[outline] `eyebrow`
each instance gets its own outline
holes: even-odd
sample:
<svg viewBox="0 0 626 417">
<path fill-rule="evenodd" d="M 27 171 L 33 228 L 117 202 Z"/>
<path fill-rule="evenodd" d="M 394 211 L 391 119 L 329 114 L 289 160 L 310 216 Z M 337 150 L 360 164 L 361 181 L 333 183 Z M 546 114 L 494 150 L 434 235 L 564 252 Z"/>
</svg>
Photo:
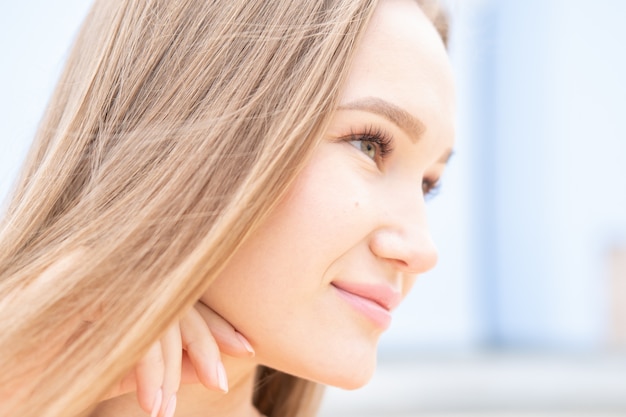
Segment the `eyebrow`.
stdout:
<svg viewBox="0 0 626 417">
<path fill-rule="evenodd" d="M 387 119 L 398 126 L 402 130 L 415 142 L 419 139 L 426 130 L 425 125 L 417 118 L 413 116 L 405 110 L 392 103 L 376 97 L 368 97 L 341 105 L 337 108 L 340 110 L 350 110 L 365 111 L 377 114 Z"/>
</svg>

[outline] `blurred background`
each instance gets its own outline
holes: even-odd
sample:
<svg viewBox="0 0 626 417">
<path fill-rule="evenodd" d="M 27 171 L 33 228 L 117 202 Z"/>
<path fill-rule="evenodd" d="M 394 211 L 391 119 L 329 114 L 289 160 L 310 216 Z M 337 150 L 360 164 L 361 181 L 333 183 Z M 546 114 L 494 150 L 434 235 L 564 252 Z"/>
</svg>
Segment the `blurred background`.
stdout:
<svg viewBox="0 0 626 417">
<path fill-rule="evenodd" d="M 459 98 L 457 146 L 439 196 L 429 203 L 432 231 L 441 253 L 438 268 L 420 278 L 406 303 L 398 310 L 391 329 L 381 339 L 378 371 L 368 386 L 353 393 L 329 388 L 322 408 L 321 417 L 492 416 L 626 416 L 626 162 L 626 2 L 618 0 L 448 0 L 452 21 L 451 57 L 456 74 Z M 0 28 L 0 196 L 7 194 L 55 83 L 71 41 L 91 2 L 84 0 L 31 1 L 3 3 Z"/>
</svg>

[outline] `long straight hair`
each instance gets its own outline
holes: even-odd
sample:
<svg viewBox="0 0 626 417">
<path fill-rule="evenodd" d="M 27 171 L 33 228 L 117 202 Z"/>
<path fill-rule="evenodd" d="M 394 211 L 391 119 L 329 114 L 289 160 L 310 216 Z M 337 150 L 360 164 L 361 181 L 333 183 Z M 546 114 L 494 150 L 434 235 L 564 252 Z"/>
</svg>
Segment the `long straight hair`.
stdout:
<svg viewBox="0 0 626 417">
<path fill-rule="evenodd" d="M 376 0 L 229 1 L 185 0 L 97 0 L 82 26 L 0 226 L 0 416 L 47 417 L 85 415 L 115 382 L 122 378 L 160 335 L 199 299 L 230 258 L 280 200 L 326 130 L 355 49 L 375 7 Z M 320 402 L 316 384 L 262 367 L 254 402 L 268 417 L 311 416 Z"/>
</svg>

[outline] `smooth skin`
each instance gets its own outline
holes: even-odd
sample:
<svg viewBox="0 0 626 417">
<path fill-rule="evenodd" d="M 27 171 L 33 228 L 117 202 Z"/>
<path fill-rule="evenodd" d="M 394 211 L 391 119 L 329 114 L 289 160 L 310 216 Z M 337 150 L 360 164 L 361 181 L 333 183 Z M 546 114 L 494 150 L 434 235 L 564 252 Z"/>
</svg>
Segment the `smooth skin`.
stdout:
<svg viewBox="0 0 626 417">
<path fill-rule="evenodd" d="M 258 415 L 251 403 L 255 369 L 260 364 L 326 384 L 347 388 L 360 387 L 370 379 L 375 367 L 378 338 L 386 328 L 357 309 L 338 293 L 339 285 L 382 286 L 403 299 L 418 276 L 435 266 L 437 253 L 429 232 L 425 212 L 425 197 L 442 176 L 453 146 L 455 100 L 452 73 L 443 43 L 432 25 L 414 0 L 382 0 L 359 46 L 329 130 L 284 198 L 262 226 L 235 255 L 195 308 L 161 339 L 123 383 L 116 395 L 137 388 L 141 409 L 132 393 L 112 398 L 97 409 L 97 416 L 139 416 L 154 410 L 162 388 L 162 400 L 152 415 L 172 415 L 172 401 L 177 402 L 176 416 L 211 415 L 249 417 Z M 219 363 L 224 365 L 230 384 L 227 396 L 220 389 Z"/>
</svg>

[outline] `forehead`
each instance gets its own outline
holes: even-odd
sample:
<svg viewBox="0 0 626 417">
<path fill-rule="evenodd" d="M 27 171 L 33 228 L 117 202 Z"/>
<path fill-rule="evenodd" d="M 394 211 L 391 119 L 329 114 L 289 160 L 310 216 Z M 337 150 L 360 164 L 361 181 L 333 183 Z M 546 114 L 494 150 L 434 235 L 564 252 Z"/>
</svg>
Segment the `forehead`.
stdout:
<svg viewBox="0 0 626 417">
<path fill-rule="evenodd" d="M 438 136 L 453 137 L 454 105 L 454 89 L 452 73 L 446 51 L 441 39 L 435 28 L 422 11 L 415 0 L 383 0 L 378 6 L 356 52 L 341 100 L 343 104 L 365 97 L 378 97 L 401 107 L 424 122 L 427 130 L 435 131 Z"/>
</svg>

